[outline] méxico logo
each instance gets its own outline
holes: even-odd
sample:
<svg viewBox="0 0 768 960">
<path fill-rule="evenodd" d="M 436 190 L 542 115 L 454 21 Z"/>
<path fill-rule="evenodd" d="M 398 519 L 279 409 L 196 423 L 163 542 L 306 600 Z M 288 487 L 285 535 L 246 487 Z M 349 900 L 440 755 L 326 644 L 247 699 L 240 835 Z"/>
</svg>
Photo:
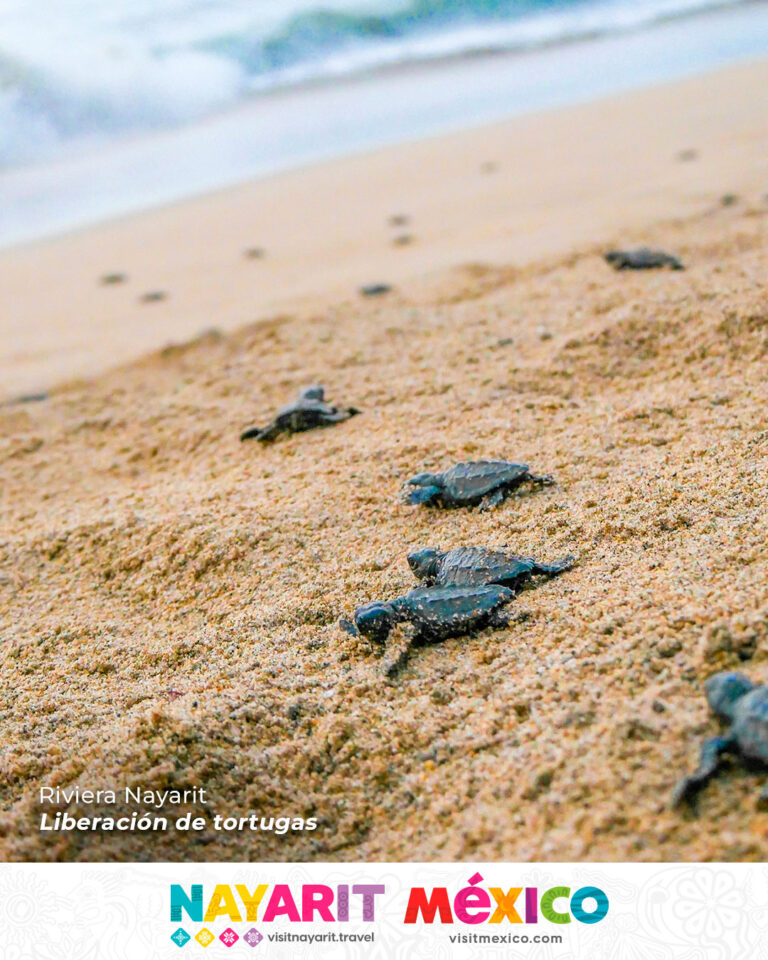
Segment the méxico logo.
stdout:
<svg viewBox="0 0 768 960">
<path fill-rule="evenodd" d="M 188 888 L 175 883 L 170 886 L 170 921 L 180 925 L 171 933 L 171 939 L 180 949 L 193 941 L 205 948 L 217 940 L 230 948 L 239 943 L 255 949 L 263 940 L 282 941 L 288 934 L 270 931 L 270 925 L 278 921 L 282 924 L 375 924 L 377 910 L 387 901 L 385 884 L 368 883 L 328 885 L 315 883 L 299 885 L 263 883 L 252 889 L 244 884 L 218 884 L 208 893 L 201 884 L 193 884 Z M 454 892 L 447 887 L 412 887 L 402 907 L 401 922 L 405 925 L 520 925 L 553 924 L 561 927 L 570 923 L 595 924 L 604 919 L 609 911 L 609 901 L 605 892 L 597 886 L 584 886 L 574 889 L 564 883 L 544 890 L 529 886 L 485 886 L 481 874 L 475 873 L 464 887 Z M 312 939 L 354 942 L 373 942 L 373 933 L 344 933 L 312 934 Z M 224 920 L 230 925 L 216 935 L 208 927 Z"/>
</svg>

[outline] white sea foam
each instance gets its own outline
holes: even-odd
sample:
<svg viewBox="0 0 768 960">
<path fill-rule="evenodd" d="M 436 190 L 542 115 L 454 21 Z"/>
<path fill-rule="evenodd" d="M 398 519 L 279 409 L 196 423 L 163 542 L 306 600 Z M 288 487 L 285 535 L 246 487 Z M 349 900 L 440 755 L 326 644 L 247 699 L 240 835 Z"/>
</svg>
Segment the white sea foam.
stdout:
<svg viewBox="0 0 768 960">
<path fill-rule="evenodd" d="M 622 32 L 564 46 L 548 44 L 530 55 L 460 57 L 387 72 L 370 72 L 353 82 L 313 84 L 257 96 L 204 120 L 143 136 L 121 137 L 105 144 L 104 124 L 115 116 L 95 118 L 103 127 L 57 140 L 61 130 L 45 115 L 32 115 L 12 89 L 0 94 L 0 129 L 17 131 L 15 156 L 26 160 L 67 151 L 71 154 L 58 162 L 21 166 L 0 172 L 0 247 L 77 227 L 333 157 L 497 121 L 518 114 L 594 99 L 651 84 L 661 83 L 768 54 L 768 2 L 755 2 L 688 19 L 674 18 L 649 30 Z M 166 108 L 161 96 L 147 107 L 161 125 Z M 136 100 L 129 92 L 122 123 L 127 123 Z M 181 106 L 185 111 L 196 102 L 182 91 Z M 240 79 L 249 75 L 238 59 L 229 60 L 240 65 Z M 89 141 L 95 149 L 81 149 Z"/>
<path fill-rule="evenodd" d="M 388 65 L 455 56 L 481 51 L 525 49 L 601 34 L 631 30 L 648 23 L 710 7 L 739 4 L 745 0 L 529 0 L 468 0 L 461 4 L 444 0 L 67 0 L 0 0 L 0 166 L 16 165 L 61 154 L 136 131 L 174 126 L 217 112 L 263 90 L 325 78 L 342 77 Z"/>
</svg>

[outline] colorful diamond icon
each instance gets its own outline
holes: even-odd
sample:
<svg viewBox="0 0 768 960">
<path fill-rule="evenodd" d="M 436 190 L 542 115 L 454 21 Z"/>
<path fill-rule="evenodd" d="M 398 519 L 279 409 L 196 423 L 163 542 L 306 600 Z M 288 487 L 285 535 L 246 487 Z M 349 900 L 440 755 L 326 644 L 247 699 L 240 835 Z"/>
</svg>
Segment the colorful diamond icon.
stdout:
<svg viewBox="0 0 768 960">
<path fill-rule="evenodd" d="M 227 947 L 231 947 L 238 941 L 239 937 L 237 933 L 232 929 L 228 928 L 220 934 L 219 938 Z"/>
<path fill-rule="evenodd" d="M 180 948 L 186 945 L 186 944 L 191 938 L 189 934 L 180 926 L 171 936 L 171 940 Z"/>
<path fill-rule="evenodd" d="M 196 936 L 195 939 L 204 947 L 208 947 L 215 939 L 215 937 L 211 931 L 204 927 Z"/>
<path fill-rule="evenodd" d="M 256 947 L 263 939 L 263 936 L 255 928 L 251 928 L 243 937 L 244 941 L 252 947 Z"/>
</svg>

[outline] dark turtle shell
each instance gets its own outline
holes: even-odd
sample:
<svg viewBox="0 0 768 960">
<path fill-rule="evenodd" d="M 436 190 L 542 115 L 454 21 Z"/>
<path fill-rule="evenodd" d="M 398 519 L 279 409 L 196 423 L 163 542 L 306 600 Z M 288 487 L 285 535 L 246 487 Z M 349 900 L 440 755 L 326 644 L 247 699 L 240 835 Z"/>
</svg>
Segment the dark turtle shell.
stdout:
<svg viewBox="0 0 768 960">
<path fill-rule="evenodd" d="M 537 566 L 536 561 L 532 558 L 512 554 L 504 550 L 470 546 L 466 546 L 447 551 L 438 557 L 434 581 L 444 586 L 465 585 L 478 585 L 501 582 L 509 586 L 522 579 L 526 579 Z"/>
<path fill-rule="evenodd" d="M 440 476 L 443 489 L 449 498 L 456 501 L 470 501 L 479 500 L 502 487 L 513 486 L 525 480 L 529 474 L 529 467 L 523 464 L 500 461 L 476 461 L 458 463 Z"/>
<path fill-rule="evenodd" d="M 768 763 L 768 686 L 758 686 L 737 701 L 734 711 L 734 721 L 730 734 L 736 739 L 741 754 L 746 758 Z"/>
<path fill-rule="evenodd" d="M 323 386 L 313 385 L 303 388 L 294 402 L 281 408 L 271 423 L 263 428 L 255 427 L 245 430 L 240 436 L 241 441 L 256 438 L 263 442 L 270 442 L 283 432 L 296 433 L 343 421 L 360 412 L 354 408 L 341 408 L 325 403 Z"/>
<path fill-rule="evenodd" d="M 629 269 L 638 270 L 659 269 L 665 267 L 669 267 L 675 270 L 680 270 L 684 268 L 682 263 L 678 258 L 663 251 L 644 247 L 630 250 L 614 250 L 605 254 L 604 259 L 616 269 L 621 270 Z"/>
<path fill-rule="evenodd" d="M 281 430 L 292 432 L 299 432 L 317 427 L 325 422 L 329 416 L 333 416 L 339 413 L 338 409 L 319 399 L 306 398 L 302 396 L 294 403 L 284 407 L 275 415 L 274 425 Z"/>
<path fill-rule="evenodd" d="M 398 615 L 414 624 L 420 634 L 431 639 L 440 639 L 451 636 L 464 635 L 484 626 L 495 613 L 514 599 L 514 592 L 498 584 L 486 586 L 462 587 L 417 588 L 392 603 Z"/>
</svg>

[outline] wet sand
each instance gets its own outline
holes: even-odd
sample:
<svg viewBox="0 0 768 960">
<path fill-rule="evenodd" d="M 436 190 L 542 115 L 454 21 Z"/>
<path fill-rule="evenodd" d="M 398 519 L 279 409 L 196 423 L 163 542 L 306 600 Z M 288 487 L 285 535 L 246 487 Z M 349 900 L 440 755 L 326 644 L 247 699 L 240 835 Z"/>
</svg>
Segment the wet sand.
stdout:
<svg viewBox="0 0 768 960">
<path fill-rule="evenodd" d="M 765 157 L 768 153 L 768 60 L 581 105 L 512 119 L 504 123 L 334 161 L 0 254 L 0 401 L 18 394 L 39 392 L 64 379 L 91 376 L 171 342 L 185 341 L 213 327 L 226 331 L 281 313 L 310 315 L 329 308 L 364 284 L 405 281 L 470 262 L 517 266 L 645 228 L 661 219 L 693 215 L 725 192 L 765 193 Z M 101 276 L 124 273 L 126 283 L 101 286 Z M 389 226 L 390 217 L 401 213 L 411 218 L 406 228 Z M 145 293 L 166 292 L 163 302 L 143 302 Z M 262 259 L 244 256 L 252 247 L 264 250 Z M 408 245 L 393 243 L 403 233 L 414 238 Z M 685 162 L 679 156 L 693 149 L 697 159 Z"/>
<path fill-rule="evenodd" d="M 765 112 L 748 137 L 721 148 L 743 164 L 707 161 L 701 139 L 679 133 L 657 153 L 669 176 L 656 195 L 653 177 L 633 186 L 636 205 L 625 224 L 607 186 L 601 214 L 574 227 L 583 198 L 553 199 L 529 231 L 532 250 L 562 204 L 564 253 L 549 252 L 530 263 L 483 263 L 482 251 L 500 248 L 501 236 L 473 234 L 464 246 L 465 266 L 395 275 L 384 224 L 379 271 L 354 259 L 359 281 L 397 280 L 397 291 L 378 299 L 327 297 L 242 327 L 157 351 L 93 379 L 56 388 L 48 400 L 0 407 L 3 530 L 0 539 L 0 587 L 2 723 L 0 851 L 5 859 L 470 860 L 758 860 L 768 850 L 768 815 L 755 807 L 765 776 L 733 766 L 703 793 L 697 818 L 667 806 L 675 781 L 694 766 L 701 739 L 717 730 L 702 696 L 702 681 L 718 668 L 742 668 L 755 680 L 768 679 L 767 515 L 768 189 Z M 506 545 L 545 559 L 576 553 L 575 569 L 518 597 L 511 627 L 416 649 L 396 678 L 383 679 L 381 652 L 339 630 L 337 620 L 366 600 L 396 596 L 413 586 L 405 555 L 417 546 Z M 170 835 L 37 834 L 36 791 L 41 784 L 95 789 L 207 787 L 215 814 L 319 817 L 314 833 Z M 396 495 L 411 474 L 483 457 L 520 459 L 557 479 L 556 486 L 521 492 L 495 511 L 435 511 L 404 506 Z M 236 438 L 313 380 L 325 383 L 330 398 L 364 410 L 345 424 L 260 446 Z M 680 255 L 687 270 L 632 273 L 612 271 L 600 254 L 616 244 L 650 243 Z M 423 245 L 425 214 L 401 195 L 381 197 L 374 219 L 408 211 Z M 91 275 L 122 267 L 133 277 L 148 251 L 90 263 Z M 677 161 L 673 148 L 701 149 L 700 160 Z M 141 284 L 180 292 L 182 260 L 172 282 Z M 661 217 L 675 180 L 680 193 L 671 215 Z M 232 277 L 261 263 L 216 267 Z M 646 198 L 642 229 L 631 225 Z"/>
</svg>

